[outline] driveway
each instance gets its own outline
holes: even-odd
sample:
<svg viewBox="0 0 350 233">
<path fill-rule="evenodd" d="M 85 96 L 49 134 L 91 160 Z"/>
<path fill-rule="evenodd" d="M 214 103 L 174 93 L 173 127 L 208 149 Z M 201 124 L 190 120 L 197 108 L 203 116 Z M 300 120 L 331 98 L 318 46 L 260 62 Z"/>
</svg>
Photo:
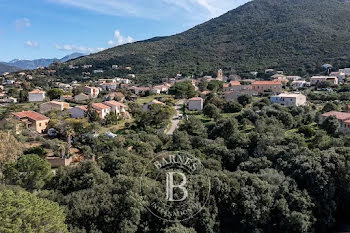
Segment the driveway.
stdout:
<svg viewBox="0 0 350 233">
<path fill-rule="evenodd" d="M 171 125 L 170 129 L 165 133 L 168 135 L 173 135 L 174 131 L 177 129 L 179 124 L 181 120 L 179 119 L 180 111 L 182 106 L 185 102 L 185 100 L 179 100 L 174 107 L 174 108 L 176 112 L 175 116 L 174 114 L 172 121 L 171 119 Z"/>
</svg>

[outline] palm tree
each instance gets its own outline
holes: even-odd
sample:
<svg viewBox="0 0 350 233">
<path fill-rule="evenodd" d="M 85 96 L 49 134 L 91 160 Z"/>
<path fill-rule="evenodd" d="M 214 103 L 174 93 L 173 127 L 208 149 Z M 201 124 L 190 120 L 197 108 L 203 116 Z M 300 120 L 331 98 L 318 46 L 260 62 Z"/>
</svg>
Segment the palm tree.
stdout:
<svg viewBox="0 0 350 233">
<path fill-rule="evenodd" d="M 67 143 L 66 144 L 66 153 L 65 157 L 68 158 L 70 154 L 71 145 L 72 141 L 72 136 L 74 135 L 74 131 L 70 126 L 66 128 Z"/>
</svg>

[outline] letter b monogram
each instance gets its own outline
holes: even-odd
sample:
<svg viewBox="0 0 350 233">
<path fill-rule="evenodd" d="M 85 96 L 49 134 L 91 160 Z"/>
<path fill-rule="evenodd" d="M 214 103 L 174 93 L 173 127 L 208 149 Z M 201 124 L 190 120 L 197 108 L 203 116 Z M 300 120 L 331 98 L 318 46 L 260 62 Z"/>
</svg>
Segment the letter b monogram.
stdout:
<svg viewBox="0 0 350 233">
<path fill-rule="evenodd" d="M 177 202 L 185 201 L 188 196 L 188 192 L 185 186 L 187 182 L 187 178 L 186 177 L 183 173 L 179 172 L 168 172 L 166 175 L 166 201 Z M 183 195 L 181 199 L 174 199 L 174 189 L 176 188 L 180 189 L 183 193 Z M 182 181 L 179 185 L 175 185 L 174 182 L 174 174 L 177 174 L 181 176 L 182 177 Z"/>
</svg>

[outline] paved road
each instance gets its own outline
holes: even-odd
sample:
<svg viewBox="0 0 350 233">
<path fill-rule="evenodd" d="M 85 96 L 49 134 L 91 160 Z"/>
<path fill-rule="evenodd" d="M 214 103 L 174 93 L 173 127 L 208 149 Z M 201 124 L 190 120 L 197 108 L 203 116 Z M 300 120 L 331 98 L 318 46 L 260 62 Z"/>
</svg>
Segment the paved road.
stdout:
<svg viewBox="0 0 350 233">
<path fill-rule="evenodd" d="M 176 104 L 174 108 L 175 108 L 176 113 L 173 117 L 172 121 L 171 122 L 171 128 L 165 133 L 168 135 L 173 135 L 174 131 L 177 129 L 180 122 L 179 118 L 180 112 L 180 110 L 185 101 L 186 100 L 179 100 Z"/>
</svg>

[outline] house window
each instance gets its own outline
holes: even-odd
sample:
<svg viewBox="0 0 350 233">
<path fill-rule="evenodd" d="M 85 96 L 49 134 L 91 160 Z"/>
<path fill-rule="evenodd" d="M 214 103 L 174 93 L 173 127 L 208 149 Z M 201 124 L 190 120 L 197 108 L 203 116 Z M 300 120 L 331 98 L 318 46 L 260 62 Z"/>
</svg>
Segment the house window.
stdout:
<svg viewBox="0 0 350 233">
<path fill-rule="evenodd" d="M 39 127 L 43 126 L 41 125 L 43 124 L 39 123 Z"/>
</svg>

